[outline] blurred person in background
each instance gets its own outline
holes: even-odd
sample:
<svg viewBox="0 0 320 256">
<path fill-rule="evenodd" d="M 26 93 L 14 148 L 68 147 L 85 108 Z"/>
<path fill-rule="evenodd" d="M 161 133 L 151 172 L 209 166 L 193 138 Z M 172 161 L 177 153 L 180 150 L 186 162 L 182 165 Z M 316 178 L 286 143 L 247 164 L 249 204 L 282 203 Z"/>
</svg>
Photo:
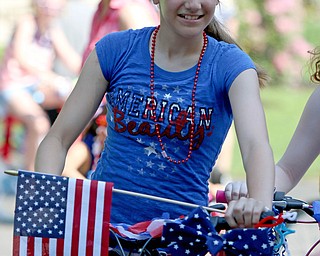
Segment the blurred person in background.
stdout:
<svg viewBox="0 0 320 256">
<path fill-rule="evenodd" d="M 22 123 L 26 130 L 24 144 L 24 161 L 20 167 L 29 170 L 34 170 L 34 160 L 36 151 L 39 144 L 49 129 L 51 123 L 46 110 L 57 109 L 61 108 L 70 92 L 73 86 L 71 81 L 67 78 L 57 74 L 53 70 L 53 63 L 56 58 L 61 59 L 65 66 L 75 74 L 79 73 L 81 65 L 81 56 L 75 52 L 69 43 L 61 29 L 56 23 L 56 19 L 62 12 L 65 2 L 64 0 L 32 0 L 31 3 L 33 12 L 24 15 L 17 22 L 11 39 L 5 51 L 0 70 L 0 96 L 1 116 L 9 115 L 18 120 Z"/>
<path fill-rule="evenodd" d="M 96 9 L 96 1 L 80 0 L 65 0 L 64 8 L 62 13 L 57 20 L 67 38 L 69 42 L 82 58 L 84 50 L 87 45 L 89 38 L 91 27 L 92 18 Z M 60 59 L 56 59 L 54 67 L 54 70 L 61 75 L 70 77 L 76 80 L 78 75 L 67 69 Z M 81 19 L 78 18 L 81 17 Z"/>
<path fill-rule="evenodd" d="M 92 23 L 89 41 L 83 55 L 83 62 L 86 60 L 89 54 L 95 47 L 95 43 L 105 35 L 114 32 L 122 30 L 141 28 L 140 27 L 157 25 L 159 22 L 159 16 L 155 6 L 151 2 L 150 0 L 101 0 L 99 3 L 93 18 Z"/>
<path fill-rule="evenodd" d="M 130 29 L 136 29 L 148 26 L 154 26 L 159 24 L 159 13 L 154 4 L 149 0 L 101 0 L 98 4 L 92 20 L 91 29 L 88 42 L 83 54 L 82 63 L 83 65 L 89 54 L 94 48 L 97 41 L 107 34 L 118 31 Z M 85 179 L 89 171 L 95 169 L 96 164 L 104 145 L 104 141 L 107 135 L 106 132 L 106 128 L 107 124 L 105 120 L 106 110 L 104 106 L 104 102 L 102 102 L 98 111 L 81 136 L 72 146 L 69 150 L 67 155 L 64 169 L 62 175 L 70 177 Z"/>
</svg>

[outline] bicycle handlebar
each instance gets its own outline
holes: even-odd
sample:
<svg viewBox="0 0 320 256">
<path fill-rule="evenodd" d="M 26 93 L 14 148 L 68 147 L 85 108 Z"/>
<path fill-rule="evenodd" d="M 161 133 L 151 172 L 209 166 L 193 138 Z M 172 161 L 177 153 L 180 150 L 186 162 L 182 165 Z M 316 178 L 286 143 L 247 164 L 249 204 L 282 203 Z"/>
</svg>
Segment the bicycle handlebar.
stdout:
<svg viewBox="0 0 320 256">
<path fill-rule="evenodd" d="M 308 214 L 308 215 L 313 216 L 314 212 L 312 208 L 307 202 L 297 199 L 294 198 L 290 196 L 286 196 L 284 192 L 276 191 L 274 194 L 273 206 L 278 209 L 282 211 L 285 210 L 291 210 L 298 209 L 302 210 Z M 226 200 L 225 192 L 222 190 L 218 190 L 216 193 L 216 202 L 219 203 L 227 203 L 227 198 Z"/>
</svg>

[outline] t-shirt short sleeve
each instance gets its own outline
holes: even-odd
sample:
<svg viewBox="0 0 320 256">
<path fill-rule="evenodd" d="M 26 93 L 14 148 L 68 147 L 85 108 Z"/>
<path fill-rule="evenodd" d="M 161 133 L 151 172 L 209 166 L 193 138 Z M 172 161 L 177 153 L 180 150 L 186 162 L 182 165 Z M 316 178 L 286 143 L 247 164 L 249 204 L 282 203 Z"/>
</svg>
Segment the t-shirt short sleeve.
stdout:
<svg viewBox="0 0 320 256">
<path fill-rule="evenodd" d="M 255 65 L 251 58 L 245 52 L 240 49 L 235 45 L 229 45 L 222 46 L 223 50 L 221 51 L 221 55 L 217 63 L 218 67 L 217 69 L 218 75 L 217 77 L 223 78 L 226 91 L 230 91 L 229 90 L 236 77 L 244 71 L 250 69 L 256 69 Z"/>
<path fill-rule="evenodd" d="M 121 45 L 128 46 L 128 36 L 125 35 L 131 31 L 122 31 L 118 32 L 111 33 L 105 36 L 96 43 L 96 51 L 98 59 L 102 72 L 104 76 L 107 81 L 111 81 L 115 69 L 117 64 L 125 52 L 124 50 L 128 47 L 121 47 Z"/>
</svg>

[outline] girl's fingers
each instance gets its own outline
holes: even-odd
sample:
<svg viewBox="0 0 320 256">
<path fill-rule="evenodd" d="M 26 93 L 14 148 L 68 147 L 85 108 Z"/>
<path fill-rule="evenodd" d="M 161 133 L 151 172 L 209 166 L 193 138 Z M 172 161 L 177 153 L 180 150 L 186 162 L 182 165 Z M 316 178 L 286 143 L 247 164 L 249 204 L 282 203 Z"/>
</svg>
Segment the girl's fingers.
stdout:
<svg viewBox="0 0 320 256">
<path fill-rule="evenodd" d="M 231 194 L 232 194 L 233 183 L 228 183 L 225 188 L 225 196 L 228 202 L 230 202 L 232 198 Z"/>
<path fill-rule="evenodd" d="M 240 190 L 239 195 L 241 197 L 247 197 L 248 195 L 248 190 L 245 182 L 241 182 Z"/>
<path fill-rule="evenodd" d="M 230 182 L 232 183 L 228 183 L 225 188 L 225 195 L 228 202 L 233 200 L 237 200 L 242 197 L 247 197 L 248 191 L 247 193 L 247 188 L 245 182 Z"/>
<path fill-rule="evenodd" d="M 248 228 L 252 227 L 259 222 L 261 214 L 263 211 L 264 207 L 262 202 L 254 200 L 255 199 L 242 197 L 238 200 L 234 200 L 230 201 L 226 212 L 225 218 L 229 225 L 229 226 L 233 228 L 238 227 L 242 228 L 246 227 Z"/>
<path fill-rule="evenodd" d="M 225 217 L 227 222 L 228 222 L 229 226 L 233 228 L 238 227 L 243 227 L 244 223 L 243 214 L 243 207 L 244 207 L 243 203 L 239 200 L 233 200 L 229 202 Z"/>
<path fill-rule="evenodd" d="M 252 223 L 253 225 L 257 224 L 260 220 L 262 212 L 264 212 L 265 207 L 264 207 L 263 203 L 259 201 L 260 202 L 256 202 L 256 205 L 255 203 L 254 208 L 252 212 Z"/>
<path fill-rule="evenodd" d="M 225 218 L 227 222 L 231 228 L 236 228 L 238 225 L 236 221 L 233 216 L 233 212 L 232 203 L 234 201 L 230 201 L 226 212 L 225 214 Z"/>
</svg>

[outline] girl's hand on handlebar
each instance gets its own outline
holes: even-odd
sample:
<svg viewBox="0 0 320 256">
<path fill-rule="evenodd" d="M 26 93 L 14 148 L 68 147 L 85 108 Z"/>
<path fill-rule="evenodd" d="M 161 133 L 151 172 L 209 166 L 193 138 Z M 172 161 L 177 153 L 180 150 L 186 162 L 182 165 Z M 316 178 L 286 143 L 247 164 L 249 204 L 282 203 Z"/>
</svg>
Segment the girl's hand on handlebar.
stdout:
<svg viewBox="0 0 320 256">
<path fill-rule="evenodd" d="M 248 190 L 245 182 L 239 181 L 234 181 L 236 182 L 231 182 L 226 185 L 225 190 L 225 195 L 227 202 L 229 202 L 233 200 L 237 200 L 243 197 L 248 197 Z"/>
<path fill-rule="evenodd" d="M 261 214 L 265 209 L 265 207 L 263 203 L 252 198 L 241 197 L 241 198 L 237 200 L 233 200 L 229 201 L 228 206 L 228 207 L 225 214 L 225 218 L 230 227 L 233 228 L 239 227 L 240 228 L 251 228 L 256 224 L 259 222 Z"/>
</svg>

